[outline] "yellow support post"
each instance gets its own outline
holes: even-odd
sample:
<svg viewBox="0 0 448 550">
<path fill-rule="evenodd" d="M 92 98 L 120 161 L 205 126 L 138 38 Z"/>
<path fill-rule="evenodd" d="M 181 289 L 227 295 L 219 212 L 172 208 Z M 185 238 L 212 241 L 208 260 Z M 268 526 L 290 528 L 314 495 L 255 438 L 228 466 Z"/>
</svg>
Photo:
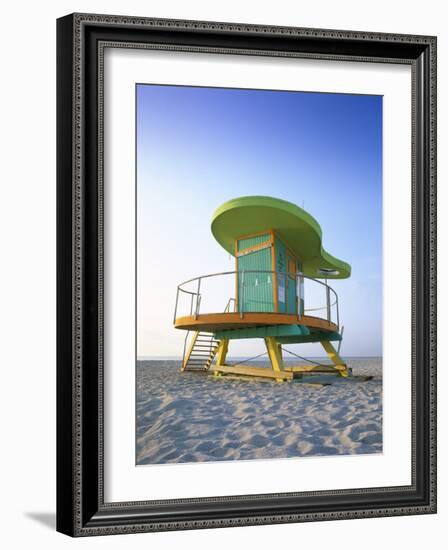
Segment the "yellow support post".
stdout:
<svg viewBox="0 0 448 550">
<path fill-rule="evenodd" d="M 283 362 L 280 344 L 277 343 L 274 337 L 264 337 L 268 354 L 273 370 L 277 372 L 282 373 L 283 369 Z M 280 375 L 275 379 L 279 382 L 283 381 L 286 378 Z"/>
<path fill-rule="evenodd" d="M 320 341 L 321 344 L 327 353 L 329 357 L 335 366 L 336 370 L 338 370 L 340 376 L 345 377 L 349 377 L 349 371 L 347 366 L 341 358 L 334 347 L 330 341 Z"/>
<path fill-rule="evenodd" d="M 224 339 L 220 341 L 217 352 L 217 357 L 216 366 L 220 367 L 225 365 L 226 356 L 228 351 L 229 340 L 228 339 Z"/>
<path fill-rule="evenodd" d="M 282 344 L 281 343 L 277 343 L 278 348 L 279 352 L 279 354 L 283 361 L 282 347 Z"/>
</svg>

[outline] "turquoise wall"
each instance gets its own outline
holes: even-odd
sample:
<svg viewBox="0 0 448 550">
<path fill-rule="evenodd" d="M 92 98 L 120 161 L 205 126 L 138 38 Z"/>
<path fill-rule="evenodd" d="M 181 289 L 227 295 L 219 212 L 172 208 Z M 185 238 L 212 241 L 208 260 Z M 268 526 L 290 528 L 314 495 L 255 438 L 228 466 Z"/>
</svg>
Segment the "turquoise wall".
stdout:
<svg viewBox="0 0 448 550">
<path fill-rule="evenodd" d="M 249 312 L 274 312 L 273 286 L 273 278 L 272 273 L 241 273 L 246 270 L 267 271 L 272 271 L 272 248 L 271 247 L 253 252 L 238 258 L 238 311 Z"/>
<path fill-rule="evenodd" d="M 297 313 L 297 300 L 296 281 L 294 277 L 277 274 L 278 296 L 278 307 L 280 313 Z M 276 236 L 275 241 L 276 259 L 275 263 L 277 272 L 287 272 L 287 248 L 278 236 Z"/>
<path fill-rule="evenodd" d="M 249 312 L 274 312 L 274 278 L 272 272 L 272 248 L 268 247 L 238 257 L 238 311 Z M 282 313 L 297 313 L 297 282 L 295 278 L 277 273 L 278 311 Z M 280 238 L 275 236 L 275 271 L 282 273 L 287 272 L 287 248 Z M 269 239 L 270 235 L 266 234 L 239 240 L 237 246 L 238 251 L 244 250 L 263 243 Z M 302 295 L 299 306 L 302 314 L 304 310 L 304 301 Z M 297 271 L 301 271 L 301 263 L 297 260 Z M 247 271 L 258 271 L 258 273 L 251 273 Z M 266 271 L 270 273 L 259 273 Z"/>
</svg>

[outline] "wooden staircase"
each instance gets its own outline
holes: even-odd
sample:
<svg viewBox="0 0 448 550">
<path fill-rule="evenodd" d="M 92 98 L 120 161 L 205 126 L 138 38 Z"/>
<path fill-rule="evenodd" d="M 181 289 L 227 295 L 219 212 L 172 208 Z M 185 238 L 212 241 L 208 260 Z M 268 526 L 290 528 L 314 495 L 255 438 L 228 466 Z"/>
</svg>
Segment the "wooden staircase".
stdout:
<svg viewBox="0 0 448 550">
<path fill-rule="evenodd" d="M 181 371 L 208 371 L 214 359 L 218 349 L 220 341 L 215 339 L 211 333 L 196 331 L 193 335 L 187 351 L 184 355 Z"/>
</svg>

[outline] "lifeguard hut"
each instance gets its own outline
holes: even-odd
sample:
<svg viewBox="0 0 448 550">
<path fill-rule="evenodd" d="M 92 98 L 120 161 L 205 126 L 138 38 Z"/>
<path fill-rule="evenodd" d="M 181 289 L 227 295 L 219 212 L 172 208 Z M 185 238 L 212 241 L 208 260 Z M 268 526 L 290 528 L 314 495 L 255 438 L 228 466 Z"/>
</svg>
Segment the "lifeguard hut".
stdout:
<svg viewBox="0 0 448 550">
<path fill-rule="evenodd" d="M 331 373 L 346 377 L 350 371 L 332 342 L 341 342 L 343 330 L 340 329 L 338 295 L 328 284 L 328 280 L 348 278 L 351 272 L 350 265 L 328 254 L 322 246 L 322 231 L 316 220 L 302 208 L 283 200 L 262 196 L 249 196 L 231 200 L 218 207 L 213 216 L 211 226 L 212 234 L 221 246 L 235 258 L 235 271 L 203 275 L 180 284 L 177 289 L 174 323 L 175 328 L 187 331 L 181 371 L 209 371 L 218 376 L 229 374 L 268 377 L 280 381 L 290 380 L 305 373 Z M 233 340 L 259 338 L 264 340 L 271 368 L 249 366 L 247 361 L 231 364 L 226 362 L 229 345 Z M 283 361 L 286 345 L 319 342 L 331 361 L 327 364 L 313 361 L 288 367 Z M 320 302 L 309 307 L 308 298 L 320 296 Z"/>
</svg>

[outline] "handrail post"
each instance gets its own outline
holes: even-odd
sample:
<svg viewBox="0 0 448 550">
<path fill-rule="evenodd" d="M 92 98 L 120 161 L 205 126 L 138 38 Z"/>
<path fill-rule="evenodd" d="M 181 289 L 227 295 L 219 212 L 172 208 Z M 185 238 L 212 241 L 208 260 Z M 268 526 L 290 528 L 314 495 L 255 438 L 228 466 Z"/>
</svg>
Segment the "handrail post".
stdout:
<svg viewBox="0 0 448 550">
<path fill-rule="evenodd" d="M 179 287 L 177 287 L 176 299 L 175 303 L 174 316 L 173 323 L 175 323 L 177 315 L 178 300 L 179 296 Z"/>
<path fill-rule="evenodd" d="M 326 283 L 326 295 L 327 313 L 327 321 L 330 322 L 331 322 L 331 314 L 330 295 L 330 288 Z"/>
<path fill-rule="evenodd" d="M 242 294 L 241 306 L 239 306 L 240 314 L 240 318 L 243 319 L 244 315 L 244 297 L 245 291 L 244 293 L 245 288 L 244 273 L 244 269 L 242 272 L 242 279 L 241 286 L 242 290 L 241 294 Z"/>
<path fill-rule="evenodd" d="M 197 292 L 196 297 L 196 298 L 195 319 L 197 319 L 199 313 L 200 301 L 200 294 L 201 280 L 201 276 L 198 280 Z"/>
<path fill-rule="evenodd" d="M 339 313 L 339 308 L 338 297 L 336 293 L 335 292 L 336 300 L 336 307 L 337 323 L 338 333 L 339 331 L 340 324 Z"/>
</svg>

